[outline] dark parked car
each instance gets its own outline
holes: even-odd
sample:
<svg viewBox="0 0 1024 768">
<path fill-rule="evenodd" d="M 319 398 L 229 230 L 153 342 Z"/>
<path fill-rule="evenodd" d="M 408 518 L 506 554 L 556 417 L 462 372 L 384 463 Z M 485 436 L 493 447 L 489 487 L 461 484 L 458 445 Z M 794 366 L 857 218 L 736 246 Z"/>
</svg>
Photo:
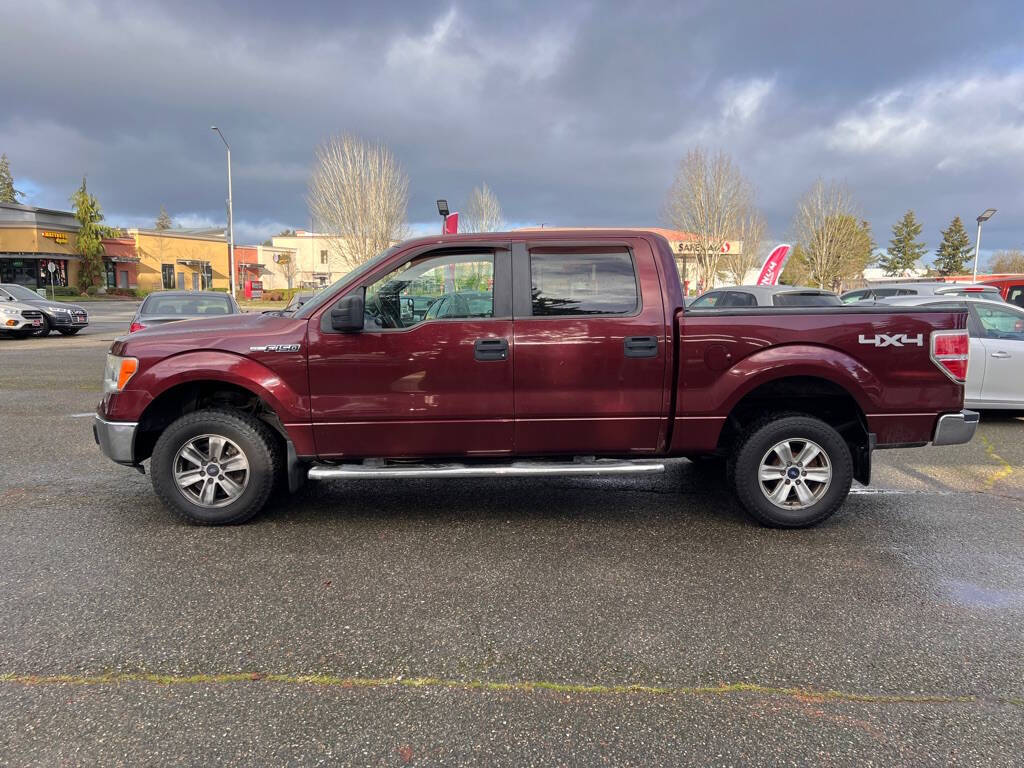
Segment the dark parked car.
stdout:
<svg viewBox="0 0 1024 768">
<path fill-rule="evenodd" d="M 734 309 L 748 307 L 817 307 L 840 306 L 841 302 L 837 295 L 827 290 L 792 286 L 732 286 L 732 287 L 713 289 L 702 294 L 686 306 L 691 309 Z"/>
<path fill-rule="evenodd" d="M 237 314 L 242 314 L 239 306 L 232 297 L 224 293 L 201 291 L 161 291 L 149 295 L 142 303 L 131 322 L 129 332 L 133 333 L 148 328 L 172 322 Z"/>
<path fill-rule="evenodd" d="M 56 330 L 64 336 L 76 335 L 80 330 L 88 325 L 88 314 L 84 307 L 77 305 L 46 299 L 27 287 L 11 283 L 1 283 L 0 288 L 0 300 L 5 300 L 9 297 L 16 301 L 30 305 L 42 313 L 42 324 L 31 335 L 40 336 L 48 336 L 51 330 Z"/>
</svg>

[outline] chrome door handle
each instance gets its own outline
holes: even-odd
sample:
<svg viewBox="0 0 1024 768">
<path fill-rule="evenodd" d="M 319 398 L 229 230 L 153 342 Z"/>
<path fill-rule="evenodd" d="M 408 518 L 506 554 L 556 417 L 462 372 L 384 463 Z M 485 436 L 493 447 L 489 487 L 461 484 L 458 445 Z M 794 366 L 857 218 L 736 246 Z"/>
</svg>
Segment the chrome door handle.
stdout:
<svg viewBox="0 0 1024 768">
<path fill-rule="evenodd" d="M 1004 359 L 1012 357 L 1010 354 L 1004 351 L 996 351 L 991 354 L 991 357 L 995 358 Z"/>
</svg>

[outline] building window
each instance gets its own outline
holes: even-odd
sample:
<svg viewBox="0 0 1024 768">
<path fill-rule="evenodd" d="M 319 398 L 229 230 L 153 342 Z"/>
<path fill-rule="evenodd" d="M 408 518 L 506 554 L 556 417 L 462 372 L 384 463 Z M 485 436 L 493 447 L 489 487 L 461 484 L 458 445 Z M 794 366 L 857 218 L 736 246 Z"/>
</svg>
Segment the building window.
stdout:
<svg viewBox="0 0 1024 768">
<path fill-rule="evenodd" d="M 110 261 L 105 261 L 106 285 L 107 288 L 113 288 L 117 287 L 116 280 L 116 267 L 114 263 Z"/>
<path fill-rule="evenodd" d="M 164 289 L 175 289 L 175 280 L 174 265 L 165 264 L 161 266 L 162 272 L 162 283 Z"/>
<path fill-rule="evenodd" d="M 324 265 L 327 264 L 328 258 L 328 250 L 320 250 L 320 264 Z"/>
</svg>

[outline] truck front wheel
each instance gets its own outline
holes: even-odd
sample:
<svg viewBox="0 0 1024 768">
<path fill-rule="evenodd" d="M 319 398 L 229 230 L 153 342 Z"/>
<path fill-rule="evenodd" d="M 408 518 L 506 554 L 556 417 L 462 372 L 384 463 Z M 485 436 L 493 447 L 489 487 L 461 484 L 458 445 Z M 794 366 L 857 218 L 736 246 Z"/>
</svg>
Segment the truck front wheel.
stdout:
<svg viewBox="0 0 1024 768">
<path fill-rule="evenodd" d="M 783 414 L 768 417 L 752 425 L 741 438 L 734 454 L 729 476 L 739 500 L 749 514 L 766 526 L 796 528 L 815 525 L 832 515 L 847 497 L 852 482 L 853 468 L 849 446 L 837 431 L 821 420 L 803 415 Z"/>
<path fill-rule="evenodd" d="M 156 493 L 167 506 L 191 523 L 202 525 L 236 524 L 248 520 L 260 511 L 270 495 L 281 459 L 277 440 L 265 423 L 247 413 L 218 409 L 207 409 L 188 414 L 176 420 L 161 434 L 154 447 L 151 464 L 152 483 Z"/>
</svg>

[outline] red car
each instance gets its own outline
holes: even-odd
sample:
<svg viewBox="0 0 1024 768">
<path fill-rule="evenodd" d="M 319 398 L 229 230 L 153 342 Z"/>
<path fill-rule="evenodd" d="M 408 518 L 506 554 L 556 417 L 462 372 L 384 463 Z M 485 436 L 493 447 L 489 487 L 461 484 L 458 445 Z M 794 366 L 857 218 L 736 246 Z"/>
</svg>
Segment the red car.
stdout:
<svg viewBox="0 0 1024 768">
<path fill-rule="evenodd" d="M 1020 307 L 1024 307 L 1024 275 L 1017 274 L 1015 275 L 994 275 L 979 279 L 979 282 L 997 287 L 1005 301 Z"/>
<path fill-rule="evenodd" d="M 839 509 L 854 479 L 868 484 L 873 449 L 968 442 L 977 426 L 977 414 L 963 409 L 968 350 L 967 313 L 943 308 L 839 307 L 684 309 L 680 279 L 669 243 L 658 234 L 628 230 L 545 230 L 419 238 L 391 248 L 325 289 L 290 316 L 234 315 L 152 328 L 115 340 L 108 355 L 103 397 L 94 424 L 95 440 L 113 461 L 139 467 L 147 458 L 155 492 L 172 509 L 194 523 L 214 524 L 246 521 L 262 508 L 277 482 L 294 489 L 307 480 L 550 476 L 661 472 L 670 457 L 723 459 L 734 494 L 754 518 L 770 526 L 797 527 L 815 524 Z M 425 297 L 446 302 L 443 316 L 416 310 Z"/>
</svg>

